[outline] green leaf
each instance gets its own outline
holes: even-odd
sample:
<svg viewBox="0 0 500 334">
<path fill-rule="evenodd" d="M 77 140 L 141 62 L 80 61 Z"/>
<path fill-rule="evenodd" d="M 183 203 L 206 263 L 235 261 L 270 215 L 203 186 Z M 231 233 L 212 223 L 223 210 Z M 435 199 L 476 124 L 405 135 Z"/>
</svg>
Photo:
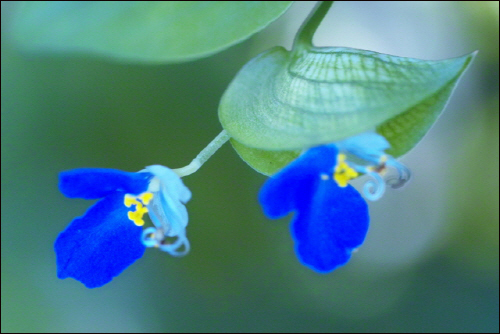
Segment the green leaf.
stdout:
<svg viewBox="0 0 500 334">
<path fill-rule="evenodd" d="M 263 150 L 298 150 L 322 144 L 334 142 L 376 128 L 382 134 L 387 136 L 394 148 L 394 155 L 402 154 L 416 144 L 429 128 L 445 105 L 460 76 L 474 57 L 474 53 L 457 58 L 435 61 L 430 61 L 392 56 L 369 51 L 338 47 L 326 48 L 309 47 L 289 52 L 279 46 L 261 54 L 246 64 L 234 79 L 224 94 L 219 107 L 219 118 L 223 126 L 232 137 L 243 145 Z M 245 152 L 240 154 L 245 160 Z"/>
<path fill-rule="evenodd" d="M 477 52 L 475 52 L 466 58 L 462 68 L 457 74 L 455 79 L 450 81 L 448 84 L 416 105 L 376 127 L 376 132 L 385 137 L 389 142 L 392 147 L 385 152 L 395 157 L 401 156 L 413 148 L 425 135 L 437 119 L 446 105 L 454 89 L 459 78 L 468 65 Z"/>
<path fill-rule="evenodd" d="M 300 150 L 294 151 L 270 151 L 251 148 L 244 145 L 231 138 L 230 142 L 236 151 L 244 161 L 257 171 L 265 175 L 272 175 L 287 165 L 298 157 L 301 152 Z"/>
<path fill-rule="evenodd" d="M 178 62 L 207 56 L 222 50 L 243 40 L 262 29 L 282 14 L 293 1 L 23 1 L 13 4 L 13 15 L 10 26 L 11 34 L 20 45 L 33 51 L 90 52 L 122 60 L 148 62 Z"/>
</svg>

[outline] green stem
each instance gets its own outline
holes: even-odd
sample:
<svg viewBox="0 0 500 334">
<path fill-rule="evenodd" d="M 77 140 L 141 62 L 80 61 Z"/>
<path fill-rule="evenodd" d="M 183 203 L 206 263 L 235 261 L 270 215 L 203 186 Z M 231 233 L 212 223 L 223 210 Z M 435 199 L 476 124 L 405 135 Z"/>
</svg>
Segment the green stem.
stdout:
<svg viewBox="0 0 500 334">
<path fill-rule="evenodd" d="M 317 4 L 313 10 L 302 25 L 297 34 L 294 43 L 293 49 L 304 48 L 310 48 L 313 46 L 312 41 L 314 34 L 324 18 L 334 1 L 322 1 Z"/>
<path fill-rule="evenodd" d="M 189 175 L 195 172 L 216 152 L 223 144 L 229 140 L 230 136 L 224 129 L 219 135 L 215 138 L 194 158 L 190 164 L 184 167 L 172 170 L 175 172 L 181 177 Z"/>
</svg>

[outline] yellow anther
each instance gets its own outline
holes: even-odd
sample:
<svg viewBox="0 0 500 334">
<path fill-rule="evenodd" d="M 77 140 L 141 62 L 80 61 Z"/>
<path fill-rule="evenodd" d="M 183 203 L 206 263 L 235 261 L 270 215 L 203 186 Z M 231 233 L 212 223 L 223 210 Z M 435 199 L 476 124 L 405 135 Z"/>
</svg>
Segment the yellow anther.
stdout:
<svg viewBox="0 0 500 334">
<path fill-rule="evenodd" d="M 148 212 L 148 209 L 141 204 L 139 203 L 135 205 L 137 206 L 135 211 L 129 211 L 128 214 L 128 218 L 133 221 L 135 225 L 139 226 L 143 226 L 145 222 L 142 218 L 144 214 Z"/>
<path fill-rule="evenodd" d="M 382 155 L 379 161 L 379 163 L 378 172 L 383 175 L 387 170 L 387 164 L 386 164 L 389 159 L 387 155 L 383 154 L 385 155 Z"/>
<path fill-rule="evenodd" d="M 375 172 L 381 175 L 383 175 L 385 174 L 387 170 L 387 166 L 386 163 L 388 160 L 388 156 L 386 155 L 382 155 L 379 159 L 379 164 L 375 166 L 368 166 L 367 169 L 372 172 Z"/>
<path fill-rule="evenodd" d="M 148 212 L 148 209 L 143 205 L 147 205 L 153 198 L 153 193 L 146 192 L 138 196 L 126 194 L 124 198 L 124 204 L 126 207 L 130 207 L 135 204 L 135 211 L 129 211 L 127 215 L 130 220 L 134 222 L 135 225 L 139 226 L 143 226 L 145 222 L 142 218 L 144 214 Z"/>
<path fill-rule="evenodd" d="M 346 155 L 344 154 L 338 154 L 337 157 L 337 167 L 340 164 L 344 163 L 346 159 Z"/>
<path fill-rule="evenodd" d="M 137 201 L 136 197 L 128 194 L 126 194 L 124 198 L 124 205 L 127 207 L 131 207 L 129 206 L 136 204 L 134 205 L 141 204 Z"/>
<path fill-rule="evenodd" d="M 153 196 L 153 194 L 149 192 L 148 192 L 141 194 L 138 198 L 141 200 L 143 204 L 148 205 L 151 200 L 152 200 Z"/>
<path fill-rule="evenodd" d="M 358 173 L 351 167 L 345 162 L 346 158 L 347 157 L 343 154 L 339 154 L 337 158 L 337 165 L 335 166 L 333 178 L 340 187 L 346 187 L 348 183 L 348 181 L 357 177 Z"/>
</svg>

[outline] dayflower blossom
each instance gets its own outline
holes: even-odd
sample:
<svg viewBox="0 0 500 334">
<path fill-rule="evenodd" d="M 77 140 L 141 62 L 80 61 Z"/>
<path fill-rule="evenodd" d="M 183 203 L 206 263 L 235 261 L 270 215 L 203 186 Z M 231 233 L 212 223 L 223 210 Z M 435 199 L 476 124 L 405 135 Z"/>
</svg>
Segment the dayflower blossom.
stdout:
<svg viewBox="0 0 500 334">
<path fill-rule="evenodd" d="M 291 225 L 292 236 L 295 242 L 295 250 L 300 262 L 316 271 L 326 273 L 346 263 L 350 258 L 352 252 L 362 244 L 368 231 L 369 221 L 368 206 L 362 196 L 348 182 L 362 174 L 368 174 L 376 180 L 366 182 L 363 192 L 368 200 L 378 200 L 385 190 L 385 183 L 382 176 L 390 165 L 398 171 L 398 178 L 388 180 L 391 186 L 398 187 L 404 184 L 410 177 L 409 170 L 390 156 L 383 152 L 390 147 L 385 138 L 375 133 L 365 133 L 336 143 L 311 148 L 286 167 L 266 181 L 259 194 L 259 199 L 265 213 L 270 218 L 280 218 L 291 212 L 295 212 Z"/>
<path fill-rule="evenodd" d="M 59 234 L 54 246 L 57 257 L 58 278 L 62 278 L 72 277 L 91 288 L 99 287 L 107 283 L 143 255 L 146 247 L 156 247 L 175 256 L 180 256 L 189 252 L 189 244 L 185 231 L 188 221 L 188 215 L 184 204 L 192 198 L 190 191 L 175 172 L 164 166 L 152 165 L 137 173 L 126 172 L 112 169 L 92 168 L 84 168 L 71 170 L 60 173 L 59 189 L 68 198 L 100 199 L 84 215 L 73 220 L 65 230 Z M 144 221 L 142 216 L 147 212 L 155 226 L 143 229 Z"/>
</svg>

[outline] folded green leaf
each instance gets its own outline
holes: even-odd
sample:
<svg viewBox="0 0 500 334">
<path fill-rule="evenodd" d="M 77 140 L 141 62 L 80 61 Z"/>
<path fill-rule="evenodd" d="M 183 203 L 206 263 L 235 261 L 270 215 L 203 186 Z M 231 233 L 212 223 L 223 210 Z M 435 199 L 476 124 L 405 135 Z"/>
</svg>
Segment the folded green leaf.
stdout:
<svg viewBox="0 0 500 334">
<path fill-rule="evenodd" d="M 295 150 L 336 141 L 374 128 L 413 108 L 424 109 L 435 106 L 432 101 L 447 100 L 452 90 L 445 88 L 454 85 L 471 60 L 474 54 L 440 61 L 429 61 L 391 56 L 368 51 L 345 48 L 314 48 L 298 55 L 292 54 L 279 46 L 261 54 L 248 63 L 238 74 L 225 92 L 219 107 L 219 118 L 224 128 L 237 140 L 247 146 L 267 150 Z"/>
<path fill-rule="evenodd" d="M 299 156 L 301 152 L 300 150 L 292 151 L 274 151 L 262 150 L 248 147 L 240 143 L 232 138 L 230 141 L 236 151 L 244 161 L 257 171 L 265 175 L 269 176 L 274 174 Z"/>
<path fill-rule="evenodd" d="M 392 56 L 369 51 L 338 47 L 324 48 L 313 47 L 290 52 L 280 47 L 276 47 L 259 55 L 242 68 L 223 95 L 219 108 L 219 118 L 223 127 L 240 145 L 234 146 L 242 158 L 259 171 L 256 160 L 247 153 L 253 148 L 262 150 L 281 151 L 300 150 L 317 145 L 334 142 L 373 129 L 386 137 L 392 145 L 391 155 L 400 156 L 416 145 L 436 120 L 449 98 L 458 80 L 473 58 L 475 53 L 456 58 L 432 61 Z"/>
<path fill-rule="evenodd" d="M 451 80 L 448 84 L 416 105 L 376 127 L 376 132 L 384 136 L 391 144 L 391 148 L 386 151 L 394 157 L 401 156 L 410 150 L 420 141 L 435 122 L 445 107 L 459 78 L 463 72 L 475 55 L 475 52 L 467 57 L 462 70 L 457 73 L 455 80 Z"/>
<path fill-rule="evenodd" d="M 10 26 L 11 34 L 18 43 L 25 48 L 36 51 L 89 52 L 123 60 L 146 62 L 178 62 L 207 56 L 242 41 L 263 28 L 282 14 L 293 1 L 21 1 L 13 4 L 13 15 Z"/>
</svg>

